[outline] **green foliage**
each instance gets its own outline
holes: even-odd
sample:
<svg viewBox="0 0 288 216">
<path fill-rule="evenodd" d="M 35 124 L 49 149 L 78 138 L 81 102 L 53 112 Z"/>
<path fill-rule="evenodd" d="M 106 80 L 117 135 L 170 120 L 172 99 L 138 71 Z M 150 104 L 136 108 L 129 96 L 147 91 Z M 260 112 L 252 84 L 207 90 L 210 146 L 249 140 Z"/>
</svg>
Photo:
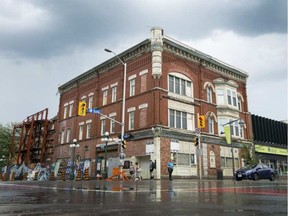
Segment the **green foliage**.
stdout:
<svg viewBox="0 0 288 216">
<path fill-rule="evenodd" d="M 13 129 L 13 123 L 11 123 L 4 125 L 0 124 L 0 167 L 7 165 L 7 160 L 9 152 L 9 149 L 12 137 Z"/>
<path fill-rule="evenodd" d="M 244 144 L 243 148 L 242 148 L 240 157 L 244 159 L 245 165 L 253 165 L 258 163 L 258 159 L 256 154 L 255 153 L 254 145 Z"/>
</svg>

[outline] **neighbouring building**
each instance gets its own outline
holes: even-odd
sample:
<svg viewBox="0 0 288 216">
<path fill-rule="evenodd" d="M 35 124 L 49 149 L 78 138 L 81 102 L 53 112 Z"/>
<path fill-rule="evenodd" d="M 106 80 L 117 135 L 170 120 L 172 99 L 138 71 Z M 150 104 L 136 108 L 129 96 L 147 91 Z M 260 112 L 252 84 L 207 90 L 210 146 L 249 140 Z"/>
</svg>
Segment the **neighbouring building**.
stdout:
<svg viewBox="0 0 288 216">
<path fill-rule="evenodd" d="M 161 28 L 151 28 L 151 37 L 128 49 L 118 55 L 74 78 L 59 87 L 60 96 L 58 118 L 55 128 L 58 133 L 58 139 L 55 144 L 52 162 L 60 161 L 66 163 L 71 160 L 72 150 L 69 146 L 74 138 L 81 146 L 75 149 L 75 156 L 76 160 L 90 159 L 92 164 L 90 172 L 92 176 L 103 172 L 105 159 L 105 143 L 101 139 L 107 130 L 112 138 L 117 138 L 121 133 L 121 125 L 116 122 L 121 122 L 122 114 L 123 90 L 123 82 L 126 82 L 125 101 L 125 133 L 133 136 L 127 143 L 127 147 L 124 151 L 126 156 L 124 161 L 138 162 L 142 168 L 142 178 L 149 178 L 149 159 L 156 161 L 155 178 L 168 177 L 167 163 L 171 158 L 175 163 L 173 176 L 191 178 L 195 177 L 216 178 L 219 172 L 225 176 L 232 176 L 232 159 L 231 146 L 226 144 L 223 132 L 223 124 L 236 120 L 231 126 L 231 133 L 234 149 L 235 169 L 242 166 L 243 162 L 239 156 L 243 144 L 251 144 L 252 134 L 251 118 L 247 104 L 247 84 L 248 74 L 238 69 L 166 36 Z M 107 142 L 107 158 L 110 175 L 112 166 L 119 156 L 120 146 L 117 139 Z M 88 113 L 84 116 L 77 116 L 78 105 L 79 101 L 85 101 L 88 108 L 97 108 L 102 114 Z M 201 129 L 200 145 L 201 149 L 194 145 L 194 140 L 200 130 L 197 129 L 197 117 L 205 115 L 205 128 Z M 123 62 L 127 63 L 127 75 L 125 81 Z M 245 126 L 241 127 L 237 119 L 245 121 Z"/>
<path fill-rule="evenodd" d="M 288 171 L 287 162 L 288 151 L 287 148 L 287 123 L 283 122 L 277 121 L 263 117 L 252 114 L 251 116 L 252 122 L 253 133 L 253 137 L 255 148 L 255 152 L 259 161 L 268 165 L 272 168 L 276 169 L 279 175 L 287 175 L 287 169 Z"/>
</svg>

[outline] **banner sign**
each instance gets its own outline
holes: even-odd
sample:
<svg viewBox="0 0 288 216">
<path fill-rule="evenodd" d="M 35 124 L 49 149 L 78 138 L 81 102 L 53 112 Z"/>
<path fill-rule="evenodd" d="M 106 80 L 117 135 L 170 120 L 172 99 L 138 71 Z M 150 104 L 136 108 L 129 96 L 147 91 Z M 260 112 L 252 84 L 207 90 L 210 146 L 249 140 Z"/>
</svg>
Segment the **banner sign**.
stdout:
<svg viewBox="0 0 288 216">
<path fill-rule="evenodd" d="M 288 150 L 286 149 L 272 147 L 259 145 L 255 145 L 255 151 L 261 153 L 266 153 L 270 154 L 281 155 L 288 156 Z"/>
</svg>

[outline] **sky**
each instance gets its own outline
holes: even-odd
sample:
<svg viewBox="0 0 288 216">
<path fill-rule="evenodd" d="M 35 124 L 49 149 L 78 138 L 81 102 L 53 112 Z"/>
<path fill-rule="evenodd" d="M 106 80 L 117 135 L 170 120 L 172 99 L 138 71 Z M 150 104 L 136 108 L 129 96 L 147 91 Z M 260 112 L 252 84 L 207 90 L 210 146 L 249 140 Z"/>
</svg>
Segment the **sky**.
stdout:
<svg viewBox="0 0 288 216">
<path fill-rule="evenodd" d="M 48 117 L 52 118 L 57 114 L 59 103 L 58 87 L 79 75 L 113 57 L 113 55 L 104 51 L 106 47 L 116 53 L 120 53 L 150 37 L 150 29 L 157 26 L 164 29 L 164 34 L 172 38 L 244 71 L 249 74 L 247 85 L 248 99 L 248 110 L 253 114 L 280 121 L 288 119 L 287 106 L 287 0 L 281 0 L 171 0 L 49 0 L 0 0 L 0 9 L 0 124 L 6 124 L 12 122 L 21 122 L 28 116 L 47 108 L 49 113 Z"/>
</svg>

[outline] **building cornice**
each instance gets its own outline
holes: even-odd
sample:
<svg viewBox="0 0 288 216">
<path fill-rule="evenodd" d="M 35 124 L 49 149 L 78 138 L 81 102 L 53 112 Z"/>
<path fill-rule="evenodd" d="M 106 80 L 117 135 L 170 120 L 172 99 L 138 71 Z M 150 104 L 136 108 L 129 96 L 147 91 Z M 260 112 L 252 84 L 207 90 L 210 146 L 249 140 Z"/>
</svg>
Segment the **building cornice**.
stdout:
<svg viewBox="0 0 288 216">
<path fill-rule="evenodd" d="M 211 56 L 206 54 L 186 45 L 171 38 L 167 36 L 164 36 L 163 43 L 164 50 L 189 61 L 191 61 L 200 64 L 204 67 L 209 69 L 215 72 L 225 76 L 241 82 L 246 83 L 249 75 L 245 72 L 232 66 L 225 63 Z"/>
<path fill-rule="evenodd" d="M 58 89 L 60 93 L 61 94 L 77 86 L 77 85 L 97 76 L 98 76 L 102 73 L 120 64 L 122 64 L 116 56 L 112 58 L 93 68 L 76 77 L 75 78 L 60 86 Z M 136 57 L 146 52 L 150 51 L 150 41 L 151 40 L 147 39 L 123 52 L 118 55 L 119 57 L 123 62 L 127 62 L 127 61 Z"/>
</svg>

